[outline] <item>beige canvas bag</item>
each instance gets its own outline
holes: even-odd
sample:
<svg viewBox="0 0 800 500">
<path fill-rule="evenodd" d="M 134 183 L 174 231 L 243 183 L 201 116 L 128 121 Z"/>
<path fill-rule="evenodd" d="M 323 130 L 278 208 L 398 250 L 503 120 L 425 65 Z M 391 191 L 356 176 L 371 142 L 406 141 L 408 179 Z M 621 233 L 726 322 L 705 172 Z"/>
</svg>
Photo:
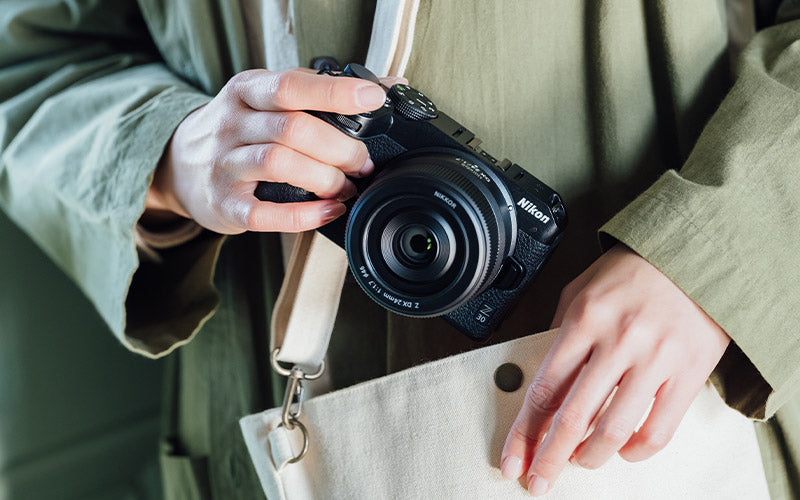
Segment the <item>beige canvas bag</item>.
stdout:
<svg viewBox="0 0 800 500">
<path fill-rule="evenodd" d="M 302 412 L 295 417 L 297 403 L 244 417 L 239 424 L 265 494 L 270 500 L 327 499 L 529 498 L 522 482 L 502 479 L 498 466 L 503 443 L 513 420 L 521 406 L 526 389 L 557 333 L 549 331 L 432 362 L 355 386 L 302 401 Z M 668 446 L 646 462 L 629 463 L 616 456 L 598 470 L 586 470 L 568 464 L 547 498 L 560 499 L 765 499 L 769 496 L 753 425 L 748 419 L 726 406 L 711 386 L 707 385 L 696 398 Z M 314 231 L 298 237 L 274 316 L 273 339 L 279 350 L 275 358 L 300 372 L 315 375 L 324 357 L 346 268 L 344 251 Z M 521 368 L 525 379 L 518 390 L 505 393 L 496 387 L 493 375 L 497 366 L 512 362 Z M 302 456 L 306 437 L 308 451 Z"/>
</svg>

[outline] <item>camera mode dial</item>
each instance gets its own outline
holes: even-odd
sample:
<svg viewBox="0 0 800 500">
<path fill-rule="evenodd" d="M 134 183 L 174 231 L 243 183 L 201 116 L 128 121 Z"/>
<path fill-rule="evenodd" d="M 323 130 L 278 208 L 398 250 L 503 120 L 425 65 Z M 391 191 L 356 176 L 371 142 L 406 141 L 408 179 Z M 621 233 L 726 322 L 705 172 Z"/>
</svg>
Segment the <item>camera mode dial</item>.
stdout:
<svg viewBox="0 0 800 500">
<path fill-rule="evenodd" d="M 388 95 L 395 106 L 395 110 L 402 116 L 410 120 L 416 121 L 432 119 L 438 117 L 438 111 L 434 103 L 422 93 L 407 85 L 397 84 L 391 87 Z"/>
</svg>

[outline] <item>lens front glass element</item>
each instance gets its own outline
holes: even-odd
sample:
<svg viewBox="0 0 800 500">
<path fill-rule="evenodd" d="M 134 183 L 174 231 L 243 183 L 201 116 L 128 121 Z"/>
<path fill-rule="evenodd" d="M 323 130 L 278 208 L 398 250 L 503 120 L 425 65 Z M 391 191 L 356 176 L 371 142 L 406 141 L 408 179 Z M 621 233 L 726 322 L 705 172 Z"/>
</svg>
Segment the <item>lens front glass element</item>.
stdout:
<svg viewBox="0 0 800 500">
<path fill-rule="evenodd" d="M 398 290 L 402 289 L 420 294 L 431 294 L 437 290 L 436 281 L 449 271 L 455 259 L 456 237 L 451 226 L 453 222 L 437 213 L 418 209 L 426 203 L 424 197 L 408 197 L 393 207 L 386 224 L 379 218 L 369 226 L 377 229 L 379 224 L 383 225 L 379 249 L 367 242 L 368 259 L 378 271 L 385 268 L 391 272 L 381 274 L 390 286 Z"/>
<path fill-rule="evenodd" d="M 435 259 L 437 250 L 436 238 L 431 230 L 422 225 L 417 224 L 409 226 L 403 230 L 399 239 L 399 249 L 404 260 L 404 262 L 411 266 L 418 266 L 428 264 Z"/>
</svg>

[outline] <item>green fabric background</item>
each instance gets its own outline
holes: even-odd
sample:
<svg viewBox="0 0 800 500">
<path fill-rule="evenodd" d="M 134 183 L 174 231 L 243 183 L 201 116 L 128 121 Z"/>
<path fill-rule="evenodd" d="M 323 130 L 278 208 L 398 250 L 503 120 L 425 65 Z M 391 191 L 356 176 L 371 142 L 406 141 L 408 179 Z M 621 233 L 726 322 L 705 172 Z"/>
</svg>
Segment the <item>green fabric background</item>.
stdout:
<svg viewBox="0 0 800 500">
<path fill-rule="evenodd" d="M 773 418 L 757 427 L 774 498 L 799 496 L 797 461 L 800 415 L 795 388 L 800 372 L 800 339 L 797 335 L 800 264 L 798 257 L 800 190 L 795 172 L 800 144 L 800 24 L 788 20 L 798 14 L 797 2 L 757 2 L 761 22 L 778 25 L 760 32 L 744 54 L 735 80 L 728 65 L 725 2 L 688 0 L 557 0 L 482 2 L 422 1 L 407 77 L 449 114 L 476 132 L 489 152 L 521 164 L 565 197 L 571 224 L 559 250 L 492 341 L 496 342 L 542 330 L 548 325 L 561 288 L 600 254 L 597 235 L 602 225 L 603 244 L 621 239 L 661 269 L 728 331 L 734 342 L 712 378 L 727 402 L 752 418 Z M 280 253 L 276 235 L 246 235 L 226 240 L 211 234 L 163 253 L 163 264 L 138 264 L 132 229 L 142 211 L 147 184 L 170 133 L 188 112 L 208 101 L 232 74 L 251 67 L 239 2 L 222 0 L 113 2 L 98 0 L 84 2 L 7 1 L 0 42 L 0 203 L 5 211 L 83 290 L 113 332 L 130 348 L 157 357 L 199 335 L 170 358 L 168 431 L 163 444 L 168 496 L 178 498 L 188 489 L 204 496 L 251 498 L 259 488 L 235 425 L 237 417 L 275 404 L 277 394 L 265 363 L 269 313 L 280 283 Z M 348 282 L 331 346 L 331 372 L 338 387 L 477 346 L 438 320 L 412 320 L 385 314 Z M 363 62 L 372 2 L 309 0 L 296 3 L 295 22 L 301 63 L 322 54 Z"/>
</svg>

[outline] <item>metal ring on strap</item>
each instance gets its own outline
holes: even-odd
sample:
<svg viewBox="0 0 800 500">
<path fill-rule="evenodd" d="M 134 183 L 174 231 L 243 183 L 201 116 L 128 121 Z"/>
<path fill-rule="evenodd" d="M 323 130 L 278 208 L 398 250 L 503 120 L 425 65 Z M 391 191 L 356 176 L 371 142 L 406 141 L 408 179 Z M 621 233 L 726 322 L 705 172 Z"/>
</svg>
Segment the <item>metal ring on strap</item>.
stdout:
<svg viewBox="0 0 800 500">
<path fill-rule="evenodd" d="M 306 454 L 308 450 L 309 446 L 309 439 L 308 432 L 305 426 L 299 421 L 294 419 L 291 421 L 293 425 L 292 427 L 286 426 L 289 431 L 294 430 L 294 428 L 299 428 L 303 435 L 303 447 L 299 454 L 293 458 L 287 461 L 286 464 L 290 464 L 299 462 Z M 278 426 L 278 428 L 285 425 L 281 422 Z"/>
</svg>

